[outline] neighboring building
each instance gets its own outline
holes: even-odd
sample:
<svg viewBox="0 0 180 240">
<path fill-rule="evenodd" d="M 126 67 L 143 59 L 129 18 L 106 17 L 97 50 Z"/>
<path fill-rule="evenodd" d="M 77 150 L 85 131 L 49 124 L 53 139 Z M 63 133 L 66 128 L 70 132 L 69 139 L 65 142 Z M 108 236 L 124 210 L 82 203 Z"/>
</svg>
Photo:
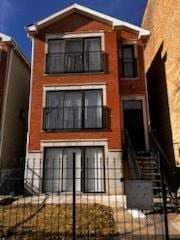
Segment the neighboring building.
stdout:
<svg viewBox="0 0 180 240">
<path fill-rule="evenodd" d="M 75 4 L 27 27 L 27 32 L 32 41 L 32 67 L 29 114 L 29 127 L 27 147 L 27 153 L 28 165 L 26 171 L 27 177 L 34 188 L 44 192 L 72 192 L 72 165 L 73 153 L 76 159 L 76 174 L 77 180 L 76 187 L 79 192 L 117 192 L 111 182 L 106 184 L 106 175 L 110 180 L 113 173 L 110 168 L 115 158 L 117 170 L 119 180 L 121 176 L 123 139 L 123 129 L 127 128 L 136 150 L 145 150 L 149 149 L 148 130 L 149 126 L 143 53 L 145 44 L 150 33 L 144 29 L 80 5 Z M 34 175 L 37 180 L 32 180 Z M 121 184 L 118 179 L 117 184 Z M 88 182 L 88 173 L 90 177 Z M 109 165 L 109 169 L 105 166 Z"/>
<path fill-rule="evenodd" d="M 145 12 L 142 23 L 142 27 L 148 28 L 151 32 L 151 35 L 145 49 L 145 65 L 147 76 L 148 90 L 149 94 L 150 110 L 151 114 L 152 128 L 156 129 L 159 141 L 170 161 L 174 161 L 174 154 L 176 162 L 180 164 L 180 77 L 179 79 L 180 71 L 180 43 L 179 45 L 180 37 L 180 2 L 177 0 L 149 0 Z"/>
<path fill-rule="evenodd" d="M 30 64 L 19 48 L 14 40 L 10 37 L 0 32 L 0 169 L 8 169 L 15 168 L 23 166 L 23 157 L 25 157 L 26 135 L 27 134 L 26 113 L 28 109 L 29 86 L 30 78 Z"/>
</svg>

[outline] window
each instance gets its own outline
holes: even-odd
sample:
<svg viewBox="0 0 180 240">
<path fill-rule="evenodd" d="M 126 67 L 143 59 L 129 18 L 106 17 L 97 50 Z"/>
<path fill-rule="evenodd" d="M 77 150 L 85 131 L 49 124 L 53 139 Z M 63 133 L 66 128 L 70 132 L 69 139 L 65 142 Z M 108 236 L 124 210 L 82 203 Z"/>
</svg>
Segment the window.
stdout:
<svg viewBox="0 0 180 240">
<path fill-rule="evenodd" d="M 99 147 L 85 147 L 81 148 L 77 147 L 68 147 L 64 148 L 46 148 L 45 151 L 44 167 L 43 184 L 43 192 L 73 192 L 73 157 L 75 161 L 75 172 L 76 192 L 104 192 L 104 165 L 103 148 Z"/>
<path fill-rule="evenodd" d="M 83 38 L 61 39 L 52 39 L 48 40 L 48 52 L 46 60 L 46 73 L 68 73 L 91 72 L 100 72 L 104 70 L 104 63 L 103 54 L 101 50 L 101 38 L 98 37 L 94 38 Z"/>
<path fill-rule="evenodd" d="M 47 92 L 46 99 L 46 107 L 44 110 L 44 116 L 43 129 L 45 130 L 78 129 L 101 129 L 106 127 L 106 108 L 102 104 L 102 90 L 86 90 L 84 91 L 51 91 Z"/>
<path fill-rule="evenodd" d="M 125 78 L 133 78 L 137 77 L 137 60 L 134 55 L 135 55 L 134 52 L 134 45 L 122 45 L 122 77 Z"/>
</svg>

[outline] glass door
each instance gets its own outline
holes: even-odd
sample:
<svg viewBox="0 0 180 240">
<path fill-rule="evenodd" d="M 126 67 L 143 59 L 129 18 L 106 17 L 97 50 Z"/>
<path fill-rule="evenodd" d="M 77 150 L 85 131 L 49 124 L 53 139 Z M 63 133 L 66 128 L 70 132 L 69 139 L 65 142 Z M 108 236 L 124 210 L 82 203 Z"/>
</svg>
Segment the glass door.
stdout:
<svg viewBox="0 0 180 240">
<path fill-rule="evenodd" d="M 68 147 L 62 148 L 47 148 L 45 151 L 44 167 L 43 184 L 43 192 L 57 193 L 64 192 L 73 192 L 73 159 L 75 156 L 75 174 L 76 188 L 76 192 L 104 192 L 104 181 L 105 183 L 104 174 L 104 158 L 103 153 L 104 151 L 102 147 L 81 147 L 83 148 L 75 147 Z"/>
<path fill-rule="evenodd" d="M 81 190 L 81 149 L 79 148 L 64 148 L 63 157 L 63 171 L 62 182 L 63 180 L 62 191 L 65 192 L 72 192 L 73 190 L 73 156 L 75 156 L 75 174 L 76 188 L 76 192 L 80 192 Z"/>
</svg>

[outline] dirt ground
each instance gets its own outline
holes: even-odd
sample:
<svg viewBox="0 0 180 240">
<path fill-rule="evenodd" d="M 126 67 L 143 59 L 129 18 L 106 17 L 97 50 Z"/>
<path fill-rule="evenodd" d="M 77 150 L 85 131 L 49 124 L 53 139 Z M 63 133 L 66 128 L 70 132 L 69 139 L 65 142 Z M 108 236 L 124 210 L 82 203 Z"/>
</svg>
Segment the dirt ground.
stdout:
<svg viewBox="0 0 180 240">
<path fill-rule="evenodd" d="M 134 218 L 132 211 L 119 207 L 114 208 L 99 204 L 76 204 L 76 229 L 77 239 L 108 240 L 123 239 L 121 240 L 130 239 L 142 239 L 146 240 L 163 239 L 163 215 L 156 213 L 148 213 L 144 214 L 137 212 Z M 26 239 L 35 240 L 53 239 L 72 240 L 72 223 L 73 213 L 72 204 L 41 204 L 37 205 L 25 204 L 14 205 L 10 204 L 10 205 L 0 207 L 0 222 L 1 238 L 7 239 L 28 240 Z M 169 224 L 169 231 L 172 239 L 180 239 L 180 218 L 179 214 L 173 213 L 168 214 Z"/>
</svg>

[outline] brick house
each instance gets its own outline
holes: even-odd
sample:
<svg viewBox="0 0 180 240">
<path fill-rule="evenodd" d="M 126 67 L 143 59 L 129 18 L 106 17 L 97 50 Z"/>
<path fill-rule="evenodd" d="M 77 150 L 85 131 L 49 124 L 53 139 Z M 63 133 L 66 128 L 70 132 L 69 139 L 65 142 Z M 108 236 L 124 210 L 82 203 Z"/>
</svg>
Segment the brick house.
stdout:
<svg viewBox="0 0 180 240">
<path fill-rule="evenodd" d="M 27 132 L 27 117 L 25 117 L 28 107 L 29 86 L 30 78 L 30 64 L 26 57 L 25 57 L 15 41 L 9 36 L 0 32 L 0 169 L 8 169 L 20 167 L 23 167 L 23 161 L 20 161 L 21 158 L 25 156 L 26 136 Z"/>
<path fill-rule="evenodd" d="M 127 129 L 131 135 L 132 141 L 136 150 L 145 150 L 149 149 L 148 131 L 149 127 L 148 106 L 146 94 L 146 86 L 143 55 L 144 47 L 149 35 L 149 31 L 78 4 L 74 4 L 46 18 L 28 26 L 26 30 L 32 42 L 32 67 L 29 114 L 29 128 L 27 144 L 27 152 L 28 168 L 25 172 L 32 183 L 32 173 L 29 169 L 36 169 L 36 179 L 33 184 L 33 188 L 41 192 L 72 192 L 72 161 L 74 155 L 76 162 L 77 190 L 81 192 L 106 192 L 113 193 L 114 189 L 113 184 L 109 188 L 106 183 L 106 174 L 111 175 L 106 167 L 108 158 L 111 165 L 111 159 L 116 159 L 116 165 L 119 170 L 122 166 L 123 130 Z M 57 176 L 58 182 L 51 179 L 52 174 Z M 92 180 L 87 181 L 87 172 L 89 172 Z M 118 172 L 120 178 L 122 173 Z M 67 171 L 67 166 L 71 167 Z"/>
</svg>

